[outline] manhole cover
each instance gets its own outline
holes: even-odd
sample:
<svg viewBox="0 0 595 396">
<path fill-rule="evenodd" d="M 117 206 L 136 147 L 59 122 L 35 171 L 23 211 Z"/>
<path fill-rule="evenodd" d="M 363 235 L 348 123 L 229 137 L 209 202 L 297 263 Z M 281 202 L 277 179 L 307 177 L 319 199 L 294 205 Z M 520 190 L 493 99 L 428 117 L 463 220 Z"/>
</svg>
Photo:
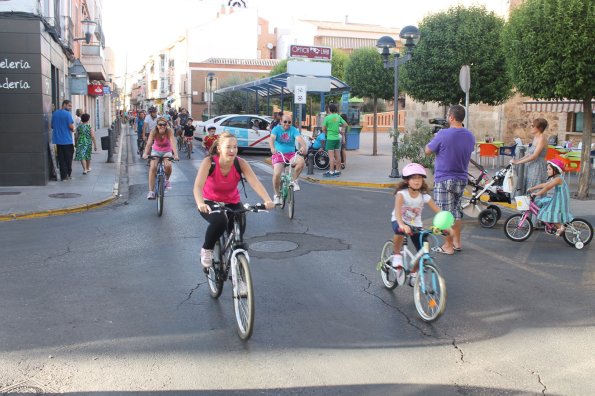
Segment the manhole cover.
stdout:
<svg viewBox="0 0 595 396">
<path fill-rule="evenodd" d="M 30 380 L 23 381 L 7 387 L 0 390 L 0 396 L 19 395 L 42 394 L 46 395 L 50 395 L 55 394 L 53 390 L 43 385 L 32 379 L 28 379 Z"/>
<path fill-rule="evenodd" d="M 3 196 L 12 195 L 18 195 L 22 192 L 0 192 L 0 195 L 5 195 Z"/>
<path fill-rule="evenodd" d="M 74 193 L 55 193 L 57 194 L 52 194 L 48 195 L 49 197 L 54 198 L 74 198 L 82 196 L 80 195 L 82 194 Z"/>
<path fill-rule="evenodd" d="M 290 241 L 275 240 L 277 241 L 265 241 L 253 243 L 249 245 L 250 249 L 256 251 L 266 253 L 277 253 L 288 252 L 296 249 L 300 246 L 297 243 Z"/>
</svg>

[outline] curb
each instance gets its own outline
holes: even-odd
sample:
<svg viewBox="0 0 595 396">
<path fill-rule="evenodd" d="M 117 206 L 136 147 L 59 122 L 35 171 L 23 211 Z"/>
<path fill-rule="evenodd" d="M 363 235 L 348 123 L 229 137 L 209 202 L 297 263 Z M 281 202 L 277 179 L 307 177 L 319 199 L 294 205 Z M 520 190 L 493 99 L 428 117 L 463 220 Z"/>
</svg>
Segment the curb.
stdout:
<svg viewBox="0 0 595 396">
<path fill-rule="evenodd" d="M 341 186 L 363 187 L 383 189 L 388 188 L 394 188 L 396 183 L 376 183 L 366 182 L 344 181 L 339 181 L 319 179 L 308 176 L 302 176 L 300 177 L 312 183 Z"/>
<path fill-rule="evenodd" d="M 11 213 L 4 215 L 0 215 L 0 222 L 13 221 L 13 220 L 30 219 L 64 215 L 72 213 L 77 213 L 95 209 L 105 206 L 113 202 L 119 198 L 119 185 L 121 164 L 122 144 L 125 133 L 121 131 L 119 140 L 115 179 L 112 196 L 95 202 L 77 205 L 70 207 L 33 212 L 23 212 Z"/>
</svg>

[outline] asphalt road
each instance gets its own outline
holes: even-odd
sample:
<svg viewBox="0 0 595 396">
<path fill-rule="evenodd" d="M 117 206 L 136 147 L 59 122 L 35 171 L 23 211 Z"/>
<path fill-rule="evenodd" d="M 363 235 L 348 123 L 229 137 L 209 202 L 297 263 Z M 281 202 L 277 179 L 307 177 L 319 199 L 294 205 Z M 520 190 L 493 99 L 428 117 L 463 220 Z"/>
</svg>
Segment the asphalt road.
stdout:
<svg viewBox="0 0 595 396">
<path fill-rule="evenodd" d="M 210 299 L 198 257 L 206 222 L 195 212 L 191 188 L 200 159 L 176 163 L 172 190 L 166 195 L 164 216 L 157 218 L 155 201 L 146 201 L 146 165 L 132 157 L 127 170 L 129 188 L 119 202 L 103 209 L 67 216 L 1 223 L 0 306 L 0 395 L 36 390 L 47 393 L 88 394 L 327 394 L 555 394 L 588 395 L 594 392 L 595 256 L 592 245 L 581 252 L 566 245 L 564 240 L 538 233 L 522 244 L 505 239 L 500 222 L 494 229 L 481 229 L 474 220 L 465 223 L 463 253 L 436 257 L 447 282 L 448 300 L 445 315 L 432 325 L 420 321 L 414 308 L 412 288 L 405 286 L 386 291 L 375 268 L 384 241 L 391 236 L 389 221 L 392 202 L 391 191 L 304 184 L 296 199 L 296 218 L 290 221 L 282 210 L 249 215 L 246 240 L 259 250 L 250 250 L 256 300 L 256 325 L 252 339 L 243 343 L 236 335 L 229 284 L 219 300 Z M 270 187 L 270 175 L 258 156 L 246 155 L 263 182 Z M 286 246 L 288 251 L 266 252 L 276 246 Z M 247 202 L 256 202 L 256 196 L 249 191 Z"/>
</svg>

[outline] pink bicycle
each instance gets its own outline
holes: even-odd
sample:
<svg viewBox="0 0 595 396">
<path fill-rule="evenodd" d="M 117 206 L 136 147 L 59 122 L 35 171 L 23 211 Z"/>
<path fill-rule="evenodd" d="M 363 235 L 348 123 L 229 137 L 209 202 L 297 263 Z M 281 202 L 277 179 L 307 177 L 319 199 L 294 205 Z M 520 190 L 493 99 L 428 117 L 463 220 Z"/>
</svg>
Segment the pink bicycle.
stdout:
<svg viewBox="0 0 595 396">
<path fill-rule="evenodd" d="M 517 202 L 517 208 L 522 212 L 519 214 L 514 214 L 507 219 L 504 225 L 504 231 L 507 237 L 513 241 L 518 242 L 524 241 L 530 237 L 534 230 L 530 215 L 538 215 L 540 208 L 535 204 L 533 196 L 520 196 L 514 198 Z M 562 235 L 564 240 L 570 245 L 580 250 L 591 242 L 593 235 L 593 229 L 590 223 L 586 220 L 579 218 L 574 218 L 573 220 L 565 224 L 565 229 Z M 547 235 L 555 235 L 557 231 L 556 224 L 544 222 L 544 230 Z"/>
</svg>

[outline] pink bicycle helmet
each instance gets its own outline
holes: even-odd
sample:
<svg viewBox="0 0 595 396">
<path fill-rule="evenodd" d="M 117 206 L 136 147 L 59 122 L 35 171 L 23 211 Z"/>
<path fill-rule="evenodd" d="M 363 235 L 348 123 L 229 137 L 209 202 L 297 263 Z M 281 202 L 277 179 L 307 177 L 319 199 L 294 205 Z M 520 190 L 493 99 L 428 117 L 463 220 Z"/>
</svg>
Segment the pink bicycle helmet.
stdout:
<svg viewBox="0 0 595 396">
<path fill-rule="evenodd" d="M 417 163 L 410 163 L 403 168 L 402 172 L 402 176 L 403 178 L 407 178 L 414 175 L 420 175 L 426 178 L 427 174 L 425 168 L 421 165 Z"/>
<path fill-rule="evenodd" d="M 564 164 L 561 159 L 555 158 L 552 159 L 546 162 L 555 168 L 557 168 L 561 175 L 562 172 L 563 174 Z"/>
</svg>

